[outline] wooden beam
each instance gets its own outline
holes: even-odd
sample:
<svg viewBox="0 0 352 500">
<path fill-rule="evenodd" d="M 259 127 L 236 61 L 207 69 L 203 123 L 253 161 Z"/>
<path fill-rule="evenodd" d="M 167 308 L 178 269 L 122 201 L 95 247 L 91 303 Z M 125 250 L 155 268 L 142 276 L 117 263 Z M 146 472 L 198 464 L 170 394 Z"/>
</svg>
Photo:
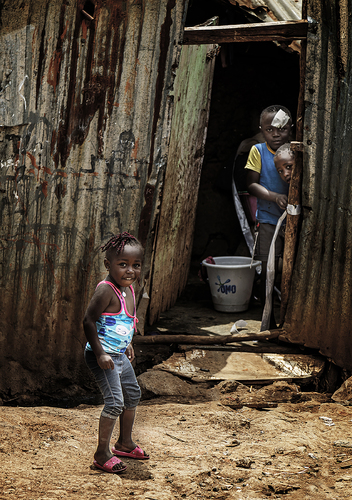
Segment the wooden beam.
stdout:
<svg viewBox="0 0 352 500">
<path fill-rule="evenodd" d="M 289 21 L 266 23 L 259 23 L 235 25 L 217 26 L 209 26 L 189 27 L 184 29 L 183 45 L 194 45 L 217 43 L 217 44 L 237 42 L 250 42 L 269 41 L 286 42 L 290 43 L 293 40 L 297 40 L 306 39 L 308 22 L 305 20 L 298 21 Z"/>
<path fill-rule="evenodd" d="M 233 409 L 239 409 L 244 407 L 260 409 L 265 409 L 276 408 L 278 407 L 278 403 L 272 402 L 241 402 L 237 403 L 231 402 L 227 402 L 227 401 L 223 403 L 223 404 Z M 232 445 L 227 445 L 228 447 Z M 348 467 L 352 466 L 352 463 L 351 465 Z"/>
<path fill-rule="evenodd" d="M 173 343 L 206 345 L 223 344 L 254 340 L 258 340 L 273 339 L 286 332 L 280 328 L 275 330 L 267 330 L 259 333 L 251 334 L 251 333 L 243 335 L 215 336 L 210 336 L 190 335 L 186 333 L 181 333 L 154 335 L 134 336 L 133 340 L 133 344 L 173 344 Z"/>
<path fill-rule="evenodd" d="M 255 353 L 263 353 L 268 354 L 272 353 L 277 354 L 307 354 L 303 349 L 296 348 L 294 344 L 290 347 L 283 346 L 276 343 L 256 341 L 256 343 L 252 345 L 243 342 L 220 345 L 182 344 L 178 344 L 179 349 L 182 351 L 190 351 L 196 349 L 200 349 L 208 351 L 232 352 Z"/>
</svg>

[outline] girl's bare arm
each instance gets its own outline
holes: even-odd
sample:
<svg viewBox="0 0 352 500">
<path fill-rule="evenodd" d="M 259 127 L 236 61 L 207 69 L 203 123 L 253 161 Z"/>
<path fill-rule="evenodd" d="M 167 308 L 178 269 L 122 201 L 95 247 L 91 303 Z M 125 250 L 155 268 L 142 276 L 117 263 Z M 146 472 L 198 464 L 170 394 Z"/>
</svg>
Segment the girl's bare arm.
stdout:
<svg viewBox="0 0 352 500">
<path fill-rule="evenodd" d="M 103 369 L 114 369 L 114 364 L 109 354 L 104 351 L 99 340 L 96 326 L 96 322 L 100 316 L 107 308 L 111 302 L 112 294 L 113 293 L 108 285 L 101 284 L 96 290 L 89 304 L 84 317 L 83 324 L 84 330 L 87 340 L 96 356 L 99 366 Z"/>
</svg>

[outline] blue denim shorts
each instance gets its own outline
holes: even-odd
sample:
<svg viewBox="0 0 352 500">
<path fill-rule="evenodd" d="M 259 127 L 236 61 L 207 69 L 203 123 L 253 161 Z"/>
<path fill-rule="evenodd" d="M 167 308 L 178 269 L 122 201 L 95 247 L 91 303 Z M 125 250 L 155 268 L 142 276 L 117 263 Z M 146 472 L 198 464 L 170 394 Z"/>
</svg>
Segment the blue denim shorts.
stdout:
<svg viewBox="0 0 352 500">
<path fill-rule="evenodd" d="M 133 367 L 125 354 L 110 354 L 114 364 L 114 370 L 109 369 L 105 370 L 101 369 L 98 364 L 95 355 L 93 351 L 85 350 L 84 356 L 86 364 L 91 371 L 98 385 L 104 400 L 104 406 L 101 415 L 108 418 L 117 419 L 124 409 L 133 409 L 138 405 L 141 395 L 141 391 L 136 378 Z"/>
</svg>

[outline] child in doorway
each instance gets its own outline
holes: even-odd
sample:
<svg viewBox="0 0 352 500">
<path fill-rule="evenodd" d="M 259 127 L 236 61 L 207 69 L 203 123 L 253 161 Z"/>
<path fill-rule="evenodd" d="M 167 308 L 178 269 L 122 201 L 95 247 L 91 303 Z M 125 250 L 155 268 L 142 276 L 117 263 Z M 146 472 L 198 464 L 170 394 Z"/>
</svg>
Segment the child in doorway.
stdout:
<svg viewBox="0 0 352 500">
<path fill-rule="evenodd" d="M 256 216 L 258 235 L 254 254 L 255 258 L 262 261 L 262 267 L 260 291 L 262 306 L 265 304 L 266 275 L 267 263 L 270 246 L 278 220 L 287 206 L 288 183 L 281 178 L 274 165 L 274 156 L 278 148 L 290 140 L 292 121 L 291 113 L 285 106 L 273 105 L 264 109 L 260 116 L 260 128 L 266 142 L 252 146 L 246 165 L 248 189 L 249 193 L 257 197 L 257 212 Z M 276 268 L 278 269 L 279 257 L 283 255 L 284 239 L 284 229 L 281 228 L 275 244 Z M 277 327 L 274 316 L 273 308 L 271 307 L 270 330 Z"/>
<path fill-rule="evenodd" d="M 96 468 L 112 473 L 119 473 L 126 470 L 126 466 L 118 457 L 128 457 L 138 459 L 149 459 L 148 455 L 132 441 L 132 430 L 137 406 L 139 402 L 141 393 L 131 362 L 134 358 L 134 352 L 131 343 L 137 320 L 136 315 L 135 297 L 132 283 L 140 278 L 143 255 L 143 249 L 139 241 L 133 236 L 125 232 L 112 237 L 101 249 L 105 252 L 104 264 L 108 272 L 106 279 L 98 284 L 86 311 L 83 324 L 87 342 L 85 350 L 85 360 L 88 367 L 92 372 L 104 398 L 104 407 L 100 415 L 98 443 L 93 462 Z M 120 420 L 120 436 L 110 452 L 110 442 L 115 423 L 118 416 Z"/>
<path fill-rule="evenodd" d="M 274 161 L 275 167 L 281 179 L 285 182 L 289 184 L 291 180 L 292 171 L 295 164 L 295 153 L 291 150 L 290 143 L 286 143 L 278 148 L 274 156 Z"/>
</svg>

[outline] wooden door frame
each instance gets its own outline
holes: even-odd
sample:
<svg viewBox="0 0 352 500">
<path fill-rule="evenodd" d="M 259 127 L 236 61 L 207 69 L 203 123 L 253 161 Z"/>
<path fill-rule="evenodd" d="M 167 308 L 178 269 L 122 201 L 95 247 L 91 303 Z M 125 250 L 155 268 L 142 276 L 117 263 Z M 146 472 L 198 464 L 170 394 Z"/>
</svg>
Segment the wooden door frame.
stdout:
<svg viewBox="0 0 352 500">
<path fill-rule="evenodd" d="M 301 188 L 303 164 L 304 97 L 305 85 L 306 49 L 308 28 L 307 11 L 307 0 L 302 1 L 302 20 L 296 21 L 281 21 L 269 23 L 258 23 L 238 25 L 214 26 L 204 26 L 186 27 L 184 31 L 183 44 L 187 45 L 196 44 L 207 44 L 212 43 L 216 44 L 250 42 L 265 42 L 272 41 L 290 43 L 295 40 L 300 40 L 301 46 L 299 67 L 300 75 L 300 80 L 296 122 L 296 140 L 290 148 L 295 150 L 296 164 L 290 183 L 288 200 L 290 205 L 301 205 Z M 280 325 L 283 325 L 287 308 L 294 264 L 297 251 L 297 247 L 300 217 L 287 214 L 285 237 L 285 245 L 281 289 L 281 306 Z"/>
</svg>

